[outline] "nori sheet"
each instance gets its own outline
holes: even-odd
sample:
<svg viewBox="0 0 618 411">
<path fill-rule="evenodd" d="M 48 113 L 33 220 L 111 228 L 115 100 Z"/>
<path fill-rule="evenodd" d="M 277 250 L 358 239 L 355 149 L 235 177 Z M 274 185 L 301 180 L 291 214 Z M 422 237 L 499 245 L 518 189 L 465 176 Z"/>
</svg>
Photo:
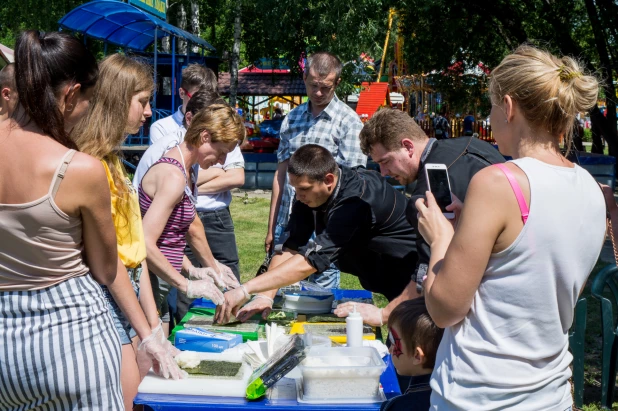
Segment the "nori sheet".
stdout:
<svg viewBox="0 0 618 411">
<path fill-rule="evenodd" d="M 228 377 L 233 377 L 237 375 L 241 369 L 242 363 L 222 361 L 214 361 L 202 360 L 198 366 L 193 368 L 183 368 L 187 373 L 207 376 Z"/>
<path fill-rule="evenodd" d="M 213 317 L 205 317 L 197 316 L 195 317 L 194 317 L 189 320 L 184 324 L 185 328 L 194 327 L 201 327 L 211 325 L 213 324 Z"/>
<path fill-rule="evenodd" d="M 347 318 L 343 317 L 339 317 L 333 314 L 318 314 L 316 315 L 306 315 L 306 322 L 311 323 L 345 323 Z"/>
</svg>

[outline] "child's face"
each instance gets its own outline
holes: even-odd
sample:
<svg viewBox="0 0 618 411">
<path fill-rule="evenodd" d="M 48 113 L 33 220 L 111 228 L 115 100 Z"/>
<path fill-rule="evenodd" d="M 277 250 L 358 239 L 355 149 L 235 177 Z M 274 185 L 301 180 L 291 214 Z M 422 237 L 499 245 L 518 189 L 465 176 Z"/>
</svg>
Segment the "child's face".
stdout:
<svg viewBox="0 0 618 411">
<path fill-rule="evenodd" d="M 398 327 L 389 327 L 389 336 L 390 344 L 389 351 L 392 357 L 392 361 L 399 375 L 406 376 L 413 376 L 425 374 L 428 372 L 422 367 L 425 359 L 422 349 L 420 347 L 416 347 L 412 353 L 408 352 L 405 342 L 400 338 L 401 334 Z"/>
</svg>

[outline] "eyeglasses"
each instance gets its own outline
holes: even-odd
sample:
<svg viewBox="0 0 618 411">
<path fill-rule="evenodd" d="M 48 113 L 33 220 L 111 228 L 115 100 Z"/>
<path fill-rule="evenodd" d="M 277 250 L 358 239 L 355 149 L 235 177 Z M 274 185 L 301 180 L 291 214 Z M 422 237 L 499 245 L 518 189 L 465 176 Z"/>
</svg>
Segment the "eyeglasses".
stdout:
<svg viewBox="0 0 618 411">
<path fill-rule="evenodd" d="M 192 97 L 192 93 L 190 93 L 185 89 L 181 87 L 181 88 L 189 99 L 193 98 Z"/>
</svg>

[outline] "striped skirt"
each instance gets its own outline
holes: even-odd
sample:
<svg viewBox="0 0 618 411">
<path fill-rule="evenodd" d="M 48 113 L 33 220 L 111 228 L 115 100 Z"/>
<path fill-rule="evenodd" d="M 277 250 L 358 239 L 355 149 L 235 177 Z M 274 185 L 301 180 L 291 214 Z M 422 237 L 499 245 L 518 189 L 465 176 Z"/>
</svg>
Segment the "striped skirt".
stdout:
<svg viewBox="0 0 618 411">
<path fill-rule="evenodd" d="M 121 345 L 100 287 L 88 273 L 43 290 L 0 292 L 0 410 L 124 410 L 120 381 Z"/>
</svg>

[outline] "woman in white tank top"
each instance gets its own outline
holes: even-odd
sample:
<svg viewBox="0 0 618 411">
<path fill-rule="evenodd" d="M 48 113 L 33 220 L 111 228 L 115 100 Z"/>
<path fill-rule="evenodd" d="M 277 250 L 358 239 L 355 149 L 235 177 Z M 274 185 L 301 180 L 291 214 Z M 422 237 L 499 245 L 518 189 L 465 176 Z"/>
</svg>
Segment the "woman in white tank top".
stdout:
<svg viewBox="0 0 618 411">
<path fill-rule="evenodd" d="M 515 158 L 503 167 L 489 167 L 476 174 L 469 185 L 465 204 L 454 228 L 444 217 L 429 191 L 426 204 L 418 199 L 419 230 L 431 246 L 431 263 L 424 285 L 428 310 L 437 325 L 445 328 L 432 377 L 432 409 L 477 410 L 511 409 L 564 411 L 573 407 L 569 380 L 571 356 L 568 350 L 568 331 L 572 323 L 574 306 L 599 255 L 605 238 L 605 204 L 601 190 L 590 174 L 561 155 L 558 144 L 564 136 L 569 141 L 574 117 L 579 112 L 589 110 L 597 101 L 598 85 L 596 78 L 584 74 L 578 62 L 568 57 L 558 58 L 532 47 L 522 46 L 506 58 L 492 73 L 490 85 L 492 129 L 501 153 Z"/>
</svg>

